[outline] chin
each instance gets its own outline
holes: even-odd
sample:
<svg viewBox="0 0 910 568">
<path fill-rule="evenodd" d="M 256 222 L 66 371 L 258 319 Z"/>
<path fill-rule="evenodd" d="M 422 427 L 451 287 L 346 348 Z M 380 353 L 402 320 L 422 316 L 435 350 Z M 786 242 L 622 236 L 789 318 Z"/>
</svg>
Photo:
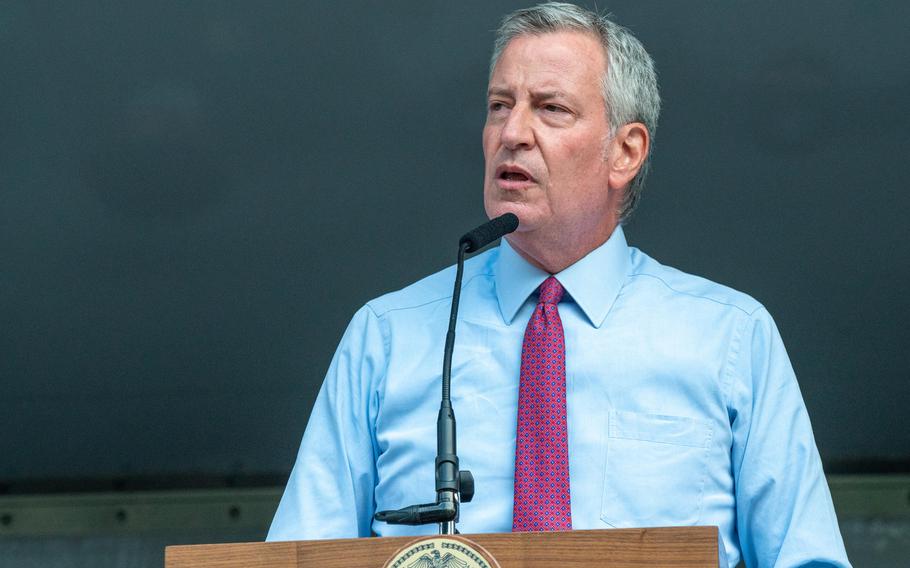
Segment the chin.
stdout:
<svg viewBox="0 0 910 568">
<path fill-rule="evenodd" d="M 520 222 L 517 232 L 523 232 L 531 230 L 540 225 L 540 223 L 546 216 L 541 210 L 526 203 L 505 201 L 498 200 L 493 203 L 485 203 L 485 211 L 489 219 L 493 219 L 506 213 L 513 213 L 518 217 Z"/>
<path fill-rule="evenodd" d="M 487 203 L 484 204 L 485 212 L 488 218 L 491 219 L 495 218 L 509 212 L 515 213 L 518 216 L 518 212 L 514 210 L 515 208 L 510 206 L 510 204 L 501 202 L 496 202 L 491 204 Z"/>
<path fill-rule="evenodd" d="M 523 231 L 525 227 L 525 223 L 520 211 L 519 211 L 512 207 L 498 207 L 496 208 L 487 210 L 487 217 L 492 220 L 508 213 L 515 214 L 519 220 L 519 224 L 515 231 L 515 232 L 519 232 Z"/>
<path fill-rule="evenodd" d="M 512 213 L 518 216 L 521 221 L 527 214 L 526 207 L 523 207 L 521 203 L 505 200 L 497 199 L 491 202 L 485 201 L 484 205 L 486 214 L 491 219 L 502 215 L 506 213 Z"/>
</svg>

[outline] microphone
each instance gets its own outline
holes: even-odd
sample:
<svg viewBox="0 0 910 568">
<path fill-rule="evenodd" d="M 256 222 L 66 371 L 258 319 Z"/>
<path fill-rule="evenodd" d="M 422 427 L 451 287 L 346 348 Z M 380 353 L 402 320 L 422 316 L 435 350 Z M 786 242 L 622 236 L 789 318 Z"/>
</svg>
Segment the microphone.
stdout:
<svg viewBox="0 0 910 568">
<path fill-rule="evenodd" d="M 519 222 L 518 217 L 510 212 L 485 223 L 463 235 L 460 240 L 450 317 L 445 344 L 442 377 L 442 397 L 437 422 L 437 456 L 435 462 L 435 481 L 437 497 L 436 502 L 410 506 L 397 510 L 376 512 L 374 519 L 392 524 L 406 524 L 411 525 L 439 523 L 440 534 L 456 534 L 455 523 L 458 519 L 460 502 L 470 502 L 474 494 L 474 479 L 469 471 L 459 469 L 459 462 L 456 451 L 456 423 L 450 397 L 451 365 L 464 264 L 465 253 L 478 251 L 495 240 L 517 229 Z"/>
<path fill-rule="evenodd" d="M 470 231 L 462 236 L 459 242 L 460 245 L 468 243 L 467 253 L 472 253 L 484 247 L 493 241 L 516 230 L 519 224 L 519 219 L 514 213 L 506 213 L 487 222 Z"/>
</svg>

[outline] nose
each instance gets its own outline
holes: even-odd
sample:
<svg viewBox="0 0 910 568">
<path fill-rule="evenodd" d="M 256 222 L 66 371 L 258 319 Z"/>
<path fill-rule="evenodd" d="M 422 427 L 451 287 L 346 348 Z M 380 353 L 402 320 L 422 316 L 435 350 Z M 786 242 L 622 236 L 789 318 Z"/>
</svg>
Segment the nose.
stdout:
<svg viewBox="0 0 910 568">
<path fill-rule="evenodd" d="M 533 118 L 532 114 L 526 106 L 522 105 L 515 105 L 510 111 L 500 133 L 502 145 L 511 150 L 532 148 L 534 144 L 534 134 L 531 122 Z"/>
</svg>

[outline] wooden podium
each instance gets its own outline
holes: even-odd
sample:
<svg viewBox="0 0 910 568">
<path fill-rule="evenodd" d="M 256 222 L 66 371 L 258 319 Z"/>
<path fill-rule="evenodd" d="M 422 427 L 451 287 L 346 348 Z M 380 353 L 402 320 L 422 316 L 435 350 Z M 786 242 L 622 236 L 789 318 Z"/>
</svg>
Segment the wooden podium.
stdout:
<svg viewBox="0 0 910 568">
<path fill-rule="evenodd" d="M 577 568 L 599 566 L 614 568 L 670 567 L 675 568 L 726 568 L 717 527 L 694 527 L 588 530 L 557 532 L 477 534 L 459 536 L 482 548 L 494 558 L 501 568 Z M 376 538 L 182 546 L 166 547 L 165 568 L 382 568 L 390 557 L 419 537 L 386 537 Z"/>
</svg>

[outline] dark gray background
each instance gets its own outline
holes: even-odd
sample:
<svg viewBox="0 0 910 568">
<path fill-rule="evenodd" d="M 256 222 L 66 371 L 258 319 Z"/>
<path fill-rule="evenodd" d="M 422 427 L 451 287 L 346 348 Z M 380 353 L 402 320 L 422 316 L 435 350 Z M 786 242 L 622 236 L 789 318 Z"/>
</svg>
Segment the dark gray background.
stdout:
<svg viewBox="0 0 910 568">
<path fill-rule="evenodd" d="M 458 235 L 483 220 L 481 131 L 488 55 L 498 18 L 524 2 L 41 2 L 0 0 L 0 431 L 0 482 L 34 479 L 127 479 L 146 476 L 284 476 L 289 471 L 312 401 L 338 339 L 353 311 L 367 300 L 452 263 Z M 640 36 L 657 61 L 665 104 L 655 148 L 654 169 L 640 209 L 626 229 L 630 241 L 663 262 L 749 292 L 770 308 L 787 343 L 828 469 L 910 463 L 910 428 L 906 424 L 908 311 L 907 147 L 910 64 L 906 36 L 910 5 L 904 2 L 673 2 L 636 0 L 601 4 Z"/>
</svg>

